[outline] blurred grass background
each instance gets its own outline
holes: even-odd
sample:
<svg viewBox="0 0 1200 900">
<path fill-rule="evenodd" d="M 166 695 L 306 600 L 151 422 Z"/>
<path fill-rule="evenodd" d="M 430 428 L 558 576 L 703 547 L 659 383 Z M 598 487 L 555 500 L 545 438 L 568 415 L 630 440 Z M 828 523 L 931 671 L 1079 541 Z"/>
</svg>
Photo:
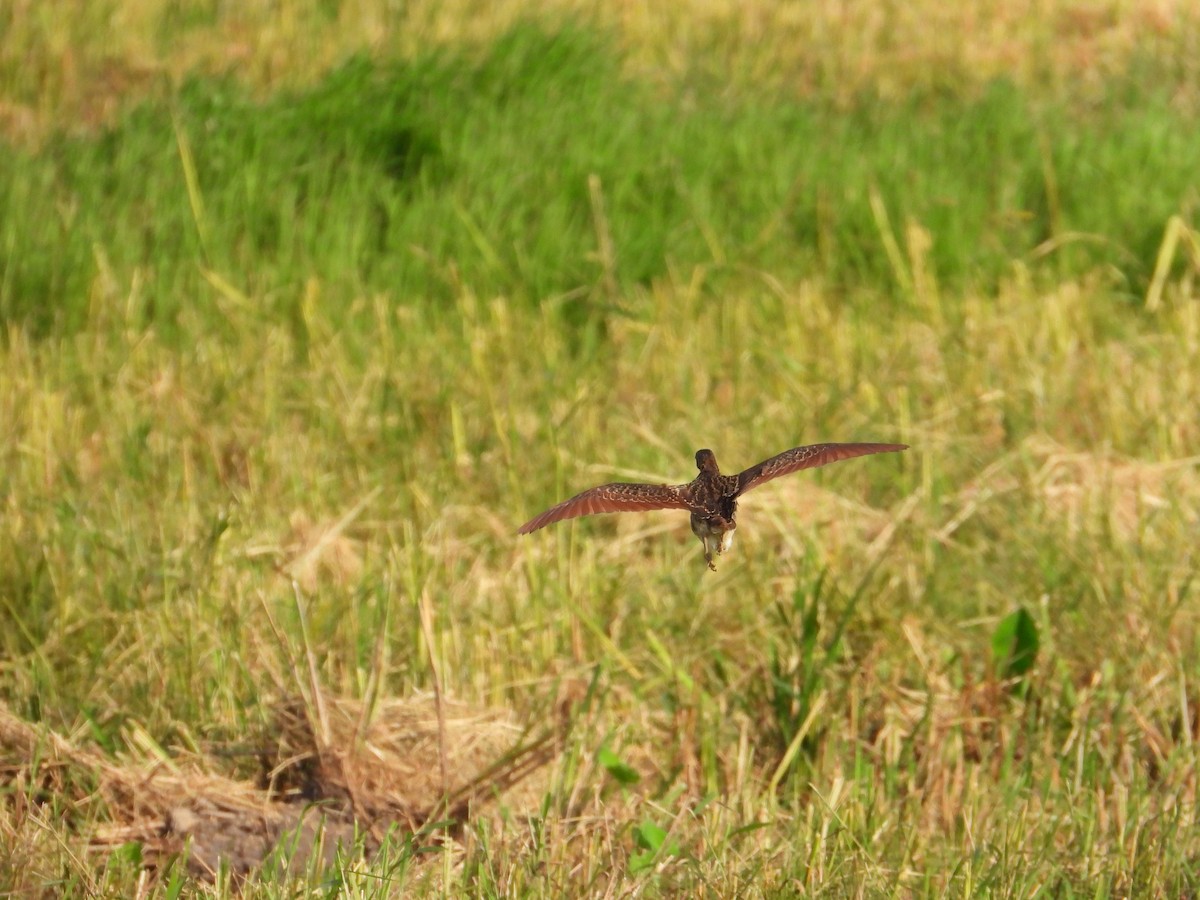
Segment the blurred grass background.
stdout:
<svg viewBox="0 0 1200 900">
<path fill-rule="evenodd" d="M 265 727 L 269 699 L 289 690 L 301 633 L 290 582 L 301 585 L 321 676 L 332 692 L 404 694 L 430 685 L 429 651 L 453 694 L 542 718 L 577 680 L 594 689 L 539 814 L 471 828 L 438 869 L 363 874 L 362 892 L 604 893 L 1185 895 L 1196 890 L 1197 618 L 1191 598 L 1200 516 L 1196 196 L 1198 17 L 1172 3 L 976 4 L 967 9 L 873 3 L 628 5 L 477 3 L 15 3 L 0 10 L 0 320 L 0 500 L 0 697 L 19 715 L 125 755 L 137 733 L 182 750 L 242 739 Z M 588 521 L 518 540 L 512 532 L 528 515 L 594 482 L 630 478 L 683 482 L 701 445 L 734 471 L 791 445 L 822 440 L 903 440 L 914 449 L 777 482 L 746 501 L 736 551 L 708 574 L 684 518 L 667 514 Z M 3 890 L 131 892 L 137 874 L 81 862 L 69 849 L 81 822 L 103 821 L 104 809 L 65 810 L 50 803 L 43 817 L 0 811 Z M 995 640 L 1019 610 L 1039 639 L 1033 668 L 1015 671 Z M 631 788 L 596 761 L 603 746 L 642 776 Z M 417 608 L 435 610 L 435 647 L 426 647 Z M 266 879 L 254 889 L 273 897 L 296 887 Z"/>
</svg>

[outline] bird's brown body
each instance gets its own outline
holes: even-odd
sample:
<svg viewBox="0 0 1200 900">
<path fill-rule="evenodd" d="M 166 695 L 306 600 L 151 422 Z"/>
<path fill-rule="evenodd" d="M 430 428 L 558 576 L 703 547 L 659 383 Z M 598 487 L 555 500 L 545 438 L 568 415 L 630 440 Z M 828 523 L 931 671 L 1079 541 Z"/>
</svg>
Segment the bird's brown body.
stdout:
<svg viewBox="0 0 1200 900">
<path fill-rule="evenodd" d="M 702 449 L 696 453 L 697 476 L 691 483 L 680 485 L 613 483 L 591 488 L 547 510 L 520 527 L 519 533 L 526 534 L 558 521 L 583 515 L 612 512 L 676 508 L 690 510 L 692 531 L 701 540 L 709 568 L 716 570 L 712 554 L 720 555 L 731 546 L 736 523 L 737 501 L 740 495 L 765 482 L 785 474 L 863 455 L 904 450 L 908 445 L 873 443 L 825 443 L 794 448 L 770 458 L 736 475 L 722 475 L 712 450 Z"/>
</svg>

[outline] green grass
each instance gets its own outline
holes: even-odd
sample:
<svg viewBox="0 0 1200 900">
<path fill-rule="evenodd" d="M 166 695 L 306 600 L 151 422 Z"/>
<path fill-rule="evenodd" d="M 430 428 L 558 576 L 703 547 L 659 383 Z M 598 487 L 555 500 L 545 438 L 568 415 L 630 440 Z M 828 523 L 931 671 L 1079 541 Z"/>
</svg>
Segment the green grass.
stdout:
<svg viewBox="0 0 1200 900">
<path fill-rule="evenodd" d="M 302 582 L 319 675 L 329 692 L 363 697 L 371 677 L 397 697 L 431 683 L 418 598 L 435 610 L 433 654 L 448 692 L 543 720 L 574 681 L 591 687 L 539 810 L 471 824 L 450 855 L 428 864 L 406 855 L 340 871 L 347 891 L 463 895 L 617 893 L 1182 896 L 1195 893 L 1198 662 L 1195 598 L 1200 325 L 1187 238 L 1171 261 L 1161 305 L 1143 302 L 1170 216 L 1193 224 L 1199 123 L 1136 67 L 1101 106 L 1009 80 L 972 91 L 806 95 L 695 76 L 638 77 L 601 31 L 520 27 L 479 48 L 354 59 L 308 86 L 255 92 L 232 79 L 196 75 L 169 97 L 124 107 L 99 131 L 62 130 L 34 149 L 14 142 L 0 171 L 0 423 L 0 698 L 14 712 L 118 758 L 138 752 L 137 733 L 181 751 L 258 734 L 303 650 L 290 576 Z M 592 519 L 517 539 L 526 516 L 591 483 L 631 477 L 686 480 L 695 448 L 709 445 L 731 470 L 802 441 L 905 440 L 913 449 L 772 483 L 744 502 L 737 546 L 712 575 L 680 517 Z M 0 890 L 131 893 L 139 870 L 131 850 L 104 863 L 81 854 L 82 835 L 108 815 L 102 804 L 26 806 L 12 784 L 0 803 Z M 1039 641 L 1032 668 L 1020 672 L 992 649 L 998 624 L 1019 609 Z M 262 873 L 250 896 L 333 889 L 330 873 Z M 342 538 L 310 572 L 298 566 L 313 531 L 353 513 Z"/>
<path fill-rule="evenodd" d="M 702 266 L 726 290 L 765 270 L 785 279 L 818 278 L 837 291 L 895 298 L 913 291 L 911 265 L 920 265 L 948 289 L 993 288 L 1022 264 L 1053 278 L 1073 278 L 1103 268 L 1132 299 L 1144 295 L 1167 218 L 1192 210 L 1195 189 L 1184 161 L 1200 136 L 1200 123 L 1147 86 L 1102 109 L 1075 109 L 1060 100 L 1039 105 L 1011 84 L 995 83 L 975 98 L 862 99 L 848 112 L 821 101 L 685 86 L 654 90 L 623 75 L 616 54 L 591 32 L 523 27 L 497 41 L 483 59 L 445 52 L 401 63 L 349 62 L 313 88 L 255 101 L 231 81 L 193 80 L 170 102 L 136 107 L 97 136 L 55 138 L 35 153 L 18 153 L 0 178 L 0 198 L 10 210 L 0 240 L 5 248 L 0 317 L 39 329 L 84 327 L 88 306 L 75 300 L 108 271 L 123 286 L 138 273 L 141 322 L 170 330 L 184 303 L 199 305 L 208 321 L 219 321 L 221 293 L 208 269 L 233 296 L 264 296 L 266 316 L 296 318 L 302 282 L 310 276 L 351 297 L 387 292 L 404 304 L 447 304 L 464 283 L 481 296 L 503 295 L 526 305 L 561 295 L 565 319 L 594 326 L 614 311 L 613 289 L 627 291 Z M 905 234 L 912 224 L 929 232 L 929 248 L 910 261 Z"/>
</svg>

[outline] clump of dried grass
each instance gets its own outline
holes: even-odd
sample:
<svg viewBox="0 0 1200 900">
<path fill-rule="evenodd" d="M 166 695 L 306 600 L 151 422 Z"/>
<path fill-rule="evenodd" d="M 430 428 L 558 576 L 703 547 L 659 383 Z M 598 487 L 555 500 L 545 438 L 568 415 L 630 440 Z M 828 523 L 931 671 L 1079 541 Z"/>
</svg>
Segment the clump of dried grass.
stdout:
<svg viewBox="0 0 1200 900">
<path fill-rule="evenodd" d="M 14 803 L 40 802 L 54 794 L 80 812 L 99 808 L 105 823 L 87 833 L 88 849 L 102 854 L 128 842 L 141 843 L 143 866 L 158 871 L 186 849 L 190 873 L 212 879 L 223 865 L 238 876 L 253 871 L 282 844 L 290 867 L 331 862 L 338 844 L 372 853 L 389 830 L 415 834 L 432 821 L 462 823 L 502 798 L 519 808 L 536 802 L 540 782 L 534 777 L 556 756 L 556 735 L 553 728 L 531 739 L 510 713 L 443 699 L 440 709 L 432 696 L 382 701 L 373 710 L 354 700 L 323 698 L 320 713 L 291 697 L 276 704 L 273 726 L 262 746 L 264 777 L 257 783 L 221 775 L 213 757 L 164 758 L 152 756 L 119 760 L 20 719 L 0 704 L 0 776 L 14 788 L 8 792 Z"/>
<path fill-rule="evenodd" d="M 1126 540 L 1135 536 L 1152 520 L 1155 513 L 1177 505 L 1188 523 L 1200 522 L 1200 478 L 1197 474 L 1197 457 L 1153 463 L 1119 458 L 1111 454 L 1071 451 L 1046 438 L 1034 437 L 1025 442 L 1029 452 L 1042 463 L 1032 480 L 1043 498 L 1048 512 L 1063 520 L 1072 535 L 1084 529 L 1087 523 L 1104 517 L 1114 534 Z"/>
<path fill-rule="evenodd" d="M 355 582 L 362 568 L 362 557 L 359 543 L 344 533 L 346 528 L 366 504 L 361 503 L 340 520 L 315 522 L 302 510 L 295 511 L 290 518 L 290 534 L 283 551 L 285 562 L 283 572 L 296 580 L 306 593 L 314 593 L 323 577 L 336 583 L 343 584 Z"/>
<path fill-rule="evenodd" d="M 1122 540 L 1134 539 L 1154 524 L 1156 514 L 1173 509 L 1189 524 L 1200 522 L 1200 485 L 1196 457 L 1153 462 L 1122 458 L 1109 452 L 1072 451 L 1043 436 L 1030 436 L 1015 451 L 985 469 L 958 493 L 958 507 L 951 519 L 935 533 L 940 540 L 947 540 L 961 525 L 998 498 L 1023 490 L 1039 502 L 1047 517 L 1062 524 L 1072 537 L 1101 523 Z M 1027 461 L 1023 474 L 1014 464 L 1019 458 Z"/>
<path fill-rule="evenodd" d="M 271 791 L 311 799 L 332 800 L 353 810 L 355 820 L 374 829 L 401 821 L 415 831 L 437 812 L 461 821 L 544 766 L 554 755 L 555 734 L 550 730 L 532 739 L 507 710 L 479 708 L 443 697 L 440 724 L 437 699 L 432 695 L 419 695 L 401 700 L 385 701 L 373 710 L 356 700 L 324 698 L 322 715 L 314 716 L 312 708 L 296 698 L 276 706 L 276 764 L 267 775 Z M 519 805 L 541 795 L 536 785 L 526 781 L 522 794 L 509 794 L 508 801 Z"/>
</svg>

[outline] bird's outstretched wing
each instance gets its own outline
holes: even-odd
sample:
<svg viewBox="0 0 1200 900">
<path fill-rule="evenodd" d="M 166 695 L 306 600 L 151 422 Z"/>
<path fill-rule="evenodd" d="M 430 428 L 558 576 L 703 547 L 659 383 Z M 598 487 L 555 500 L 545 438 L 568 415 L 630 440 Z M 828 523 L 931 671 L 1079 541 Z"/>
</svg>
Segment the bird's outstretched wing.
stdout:
<svg viewBox="0 0 1200 900">
<path fill-rule="evenodd" d="M 818 467 L 838 461 L 876 453 L 901 451 L 907 449 L 909 445 L 881 443 L 823 443 L 790 449 L 745 470 L 738 475 L 738 494 L 744 493 L 770 480 L 803 469 Z"/>
<path fill-rule="evenodd" d="M 611 483 L 592 488 L 554 506 L 522 525 L 517 533 L 526 534 L 558 521 L 585 515 L 625 511 L 643 511 L 659 509 L 688 509 L 686 485 L 677 486 L 628 483 Z"/>
</svg>

